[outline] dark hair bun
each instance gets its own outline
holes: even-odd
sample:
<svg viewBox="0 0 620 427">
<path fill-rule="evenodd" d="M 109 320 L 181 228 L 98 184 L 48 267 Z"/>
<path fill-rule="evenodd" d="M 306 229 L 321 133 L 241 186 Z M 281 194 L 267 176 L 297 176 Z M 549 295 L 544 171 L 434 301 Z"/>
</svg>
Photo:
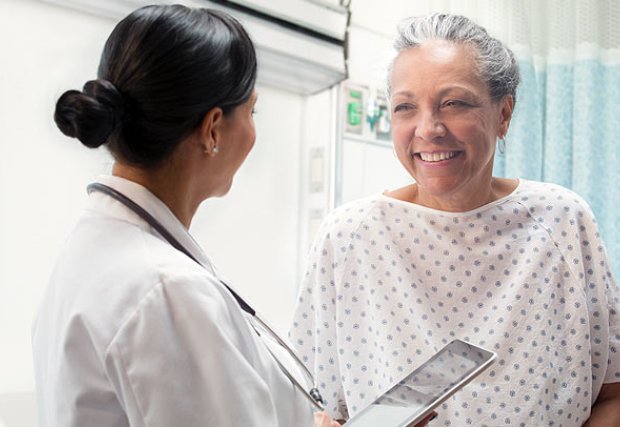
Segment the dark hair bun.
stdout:
<svg viewBox="0 0 620 427">
<path fill-rule="evenodd" d="M 126 106 L 122 95 L 111 82 L 104 80 L 92 80 L 85 84 L 82 92 L 75 90 L 70 90 L 64 93 L 57 101 L 54 115 L 54 119 L 58 127 L 65 135 L 79 139 L 86 146 L 92 148 L 98 147 L 106 142 L 110 136 L 127 116 Z"/>
</svg>

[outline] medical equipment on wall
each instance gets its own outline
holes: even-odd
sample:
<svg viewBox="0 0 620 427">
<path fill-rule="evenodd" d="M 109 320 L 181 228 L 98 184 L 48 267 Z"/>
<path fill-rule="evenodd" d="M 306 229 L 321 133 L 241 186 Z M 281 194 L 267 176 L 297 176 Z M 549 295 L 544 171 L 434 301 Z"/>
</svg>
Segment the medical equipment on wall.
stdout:
<svg viewBox="0 0 620 427">
<path fill-rule="evenodd" d="M 391 121 L 388 103 L 386 97 L 380 89 L 368 87 L 364 85 L 347 82 L 342 85 L 342 93 L 344 100 L 343 104 L 345 110 L 343 116 L 345 120 L 343 128 L 345 136 L 348 134 L 352 136 L 359 137 L 370 141 L 374 140 L 391 141 Z"/>
<path fill-rule="evenodd" d="M 307 390 L 282 363 L 266 343 L 266 348 L 272 355 L 275 361 L 284 374 L 293 384 L 309 401 L 317 410 L 323 410 L 324 402 L 314 381 L 314 377 L 295 352 L 258 314 L 232 287 L 220 279 L 220 283 L 229 291 L 246 314 L 250 324 L 260 337 L 263 331 L 283 349 L 288 353 L 307 378 L 312 386 L 311 390 Z M 200 265 L 202 265 L 161 223 L 142 207 L 119 191 L 100 183 L 91 183 L 87 188 L 88 193 L 100 192 L 120 202 L 144 220 L 159 233 L 173 247 L 186 255 Z"/>
<path fill-rule="evenodd" d="M 383 87 L 347 80 L 338 87 L 338 101 L 333 156 L 333 190 L 331 194 L 330 206 L 335 207 L 347 202 L 383 192 L 387 189 L 395 189 L 411 183 L 412 179 L 408 172 L 400 165 L 392 144 L 392 125 L 388 99 Z"/>
</svg>

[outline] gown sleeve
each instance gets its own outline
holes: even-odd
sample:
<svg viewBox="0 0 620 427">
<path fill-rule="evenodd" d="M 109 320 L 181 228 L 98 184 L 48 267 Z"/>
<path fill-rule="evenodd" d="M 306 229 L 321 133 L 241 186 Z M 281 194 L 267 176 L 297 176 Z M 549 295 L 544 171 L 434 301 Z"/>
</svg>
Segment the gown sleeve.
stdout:
<svg viewBox="0 0 620 427">
<path fill-rule="evenodd" d="M 157 285 L 144 297 L 134 315 L 128 319 L 113 340 L 106 353 L 105 365 L 107 373 L 115 387 L 132 426 L 254 426 L 268 427 L 278 425 L 275 407 L 268 386 L 255 369 L 253 362 L 258 356 L 247 325 L 239 321 L 242 312 L 231 313 L 232 308 L 221 293 L 214 290 L 214 283 L 205 283 L 204 275 L 181 277 L 162 277 Z"/>
<path fill-rule="evenodd" d="M 599 394 L 596 386 L 606 383 L 615 383 L 620 382 L 620 290 L 614 277 L 605 246 L 600 234 L 596 220 L 590 208 L 584 201 L 580 201 L 583 208 L 577 212 L 577 217 L 574 223 L 579 239 L 578 243 L 574 245 L 580 252 L 579 259 L 571 255 L 571 245 L 567 243 L 565 253 L 568 261 L 574 268 L 576 274 L 583 278 L 590 315 L 592 352 L 593 379 L 596 394 Z M 593 401 L 597 398 L 593 394 Z"/>
<path fill-rule="evenodd" d="M 604 243 L 600 234 L 594 214 L 585 200 L 571 191 L 563 190 L 554 187 L 555 203 L 547 205 L 546 211 L 539 219 L 548 230 L 551 238 L 569 266 L 571 273 L 582 286 L 589 314 L 590 334 L 591 355 L 593 390 L 592 399 L 594 403 L 602 384 L 620 382 L 620 291 L 614 277 Z M 536 217 L 540 213 L 536 212 L 532 215 Z"/>
<path fill-rule="evenodd" d="M 342 339 L 346 326 L 338 312 L 338 299 L 344 297 L 341 289 L 348 268 L 350 248 L 354 239 L 356 229 L 360 223 L 358 216 L 367 214 L 367 208 L 350 206 L 341 208 L 331 213 L 323 222 L 309 255 L 306 273 L 300 288 L 292 325 L 289 331 L 289 337 L 307 366 L 313 373 L 326 404 L 325 409 L 335 420 L 345 420 L 349 418 L 343 384 L 344 374 L 342 370 L 347 361 L 340 360 L 336 345 Z"/>
</svg>

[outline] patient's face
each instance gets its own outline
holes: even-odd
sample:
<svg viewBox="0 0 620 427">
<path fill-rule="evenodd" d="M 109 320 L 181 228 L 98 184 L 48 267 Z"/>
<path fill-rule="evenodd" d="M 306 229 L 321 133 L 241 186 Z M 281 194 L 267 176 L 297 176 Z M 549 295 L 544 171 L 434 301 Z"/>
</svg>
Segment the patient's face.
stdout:
<svg viewBox="0 0 620 427">
<path fill-rule="evenodd" d="M 439 40 L 434 40 L 401 52 L 395 60 L 391 76 L 393 133 L 395 150 L 400 161 L 418 184 L 418 192 L 428 206 L 433 207 L 436 201 L 450 199 L 466 199 L 477 196 L 480 192 L 490 188 L 496 140 L 502 124 L 504 101 L 494 102 L 490 97 L 487 84 L 478 73 L 472 47 Z"/>
</svg>

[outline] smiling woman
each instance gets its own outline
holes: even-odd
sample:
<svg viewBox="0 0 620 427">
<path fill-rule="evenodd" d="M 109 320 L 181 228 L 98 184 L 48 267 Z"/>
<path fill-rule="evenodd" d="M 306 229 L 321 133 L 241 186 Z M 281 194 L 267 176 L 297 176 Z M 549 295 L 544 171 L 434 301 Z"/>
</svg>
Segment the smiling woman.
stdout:
<svg viewBox="0 0 620 427">
<path fill-rule="evenodd" d="M 518 184 L 516 180 L 492 179 L 493 162 L 496 139 L 506 134 L 514 106 L 514 97 L 509 95 L 496 101 L 492 99 L 487 83 L 478 75 L 473 48 L 464 44 L 456 44 L 442 40 L 432 40 L 417 48 L 403 51 L 394 62 L 392 73 L 392 101 L 394 146 L 399 159 L 418 184 L 389 194 L 395 197 L 417 204 L 447 211 L 468 211 L 505 196 L 515 189 Z"/>
<path fill-rule="evenodd" d="M 580 196 L 561 186 L 515 178 L 507 179 L 492 176 L 495 148 L 510 126 L 520 72 L 511 52 L 472 21 L 462 16 L 438 14 L 405 20 L 395 44 L 397 52 L 389 74 L 394 146 L 397 157 L 416 183 L 339 207 L 325 220 L 308 263 L 310 267 L 300 293 L 291 336 L 322 386 L 333 416 L 346 419 L 362 410 L 391 384 L 401 379 L 455 337 L 496 351 L 498 363 L 439 408 L 437 425 L 530 425 L 597 426 L 603 420 L 620 425 L 620 296 L 592 211 Z"/>
</svg>

